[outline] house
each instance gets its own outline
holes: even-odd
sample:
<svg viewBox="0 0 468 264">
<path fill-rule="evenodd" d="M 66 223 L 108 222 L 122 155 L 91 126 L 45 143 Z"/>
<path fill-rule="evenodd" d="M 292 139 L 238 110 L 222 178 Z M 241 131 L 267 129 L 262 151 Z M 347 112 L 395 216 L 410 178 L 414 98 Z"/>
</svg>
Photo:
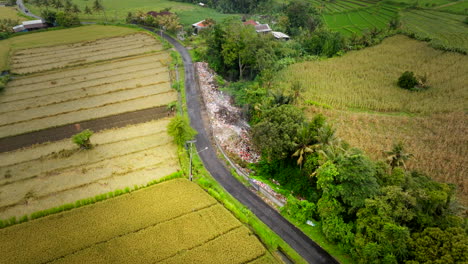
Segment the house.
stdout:
<svg viewBox="0 0 468 264">
<path fill-rule="evenodd" d="M 260 25 L 260 23 L 256 21 L 252 20 L 247 20 L 249 21 L 246 21 L 242 24 L 247 25 L 251 25 L 255 27 L 255 26 Z"/>
<path fill-rule="evenodd" d="M 271 32 L 273 36 L 277 39 L 284 40 L 289 40 L 290 38 L 289 36 L 281 32 L 271 31 L 273 32 Z"/>
<path fill-rule="evenodd" d="M 260 24 L 255 26 L 255 29 L 257 33 L 270 33 L 272 31 L 268 24 Z"/>
<path fill-rule="evenodd" d="M 20 32 L 27 31 L 23 25 L 16 25 L 18 26 L 14 26 L 13 29 L 14 32 Z"/>
<path fill-rule="evenodd" d="M 208 22 L 205 20 L 203 20 L 196 23 L 192 24 L 192 28 L 194 29 L 194 34 L 198 34 L 200 31 L 201 30 L 205 29 L 214 24 L 212 23 L 214 22 Z"/>
<path fill-rule="evenodd" d="M 21 31 L 26 30 L 34 30 L 38 29 L 47 28 L 47 24 L 42 20 L 32 20 L 28 21 L 23 21 L 22 24 L 22 26 L 25 28 Z"/>
<path fill-rule="evenodd" d="M 156 17 L 161 16 L 173 15 L 172 14 L 172 13 L 168 11 L 164 11 L 158 12 L 154 11 L 151 11 L 147 12 L 147 15 L 150 15 L 156 18 Z"/>
<path fill-rule="evenodd" d="M 249 21 L 245 21 L 243 24 L 247 26 L 247 25 L 251 25 L 254 26 L 257 33 L 268 33 L 272 31 L 268 24 L 261 24 L 257 21 L 251 20 L 247 20 Z"/>
</svg>

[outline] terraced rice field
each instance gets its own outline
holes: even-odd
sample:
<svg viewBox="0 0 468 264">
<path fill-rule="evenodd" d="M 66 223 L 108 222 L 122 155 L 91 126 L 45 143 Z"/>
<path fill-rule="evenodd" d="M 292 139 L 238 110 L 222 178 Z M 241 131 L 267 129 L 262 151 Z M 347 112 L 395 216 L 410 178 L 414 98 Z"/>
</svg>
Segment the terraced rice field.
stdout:
<svg viewBox="0 0 468 264">
<path fill-rule="evenodd" d="M 166 130 L 169 119 L 165 118 L 159 120 L 118 129 L 104 131 L 94 134 L 91 140 L 95 146 L 92 150 L 82 151 L 68 139 L 56 142 L 43 144 L 20 150 L 0 154 L 0 219 L 4 219 L 14 216 L 18 217 L 38 211 L 73 202 L 100 194 L 137 185 L 142 185 L 170 174 L 176 172 L 179 168 L 176 148 Z"/>
<path fill-rule="evenodd" d="M 345 10 L 340 12 L 327 13 L 323 14 L 324 21 L 330 30 L 341 32 L 346 35 L 356 34 L 360 35 L 364 30 L 370 30 L 374 28 L 381 29 L 388 27 L 389 21 L 397 16 L 398 12 L 398 8 L 388 4 L 376 4 L 368 7 L 361 7 L 363 8 Z"/>
<path fill-rule="evenodd" d="M 18 74 L 24 74 L 71 66 L 79 65 L 93 62 L 131 56 L 148 52 L 161 50 L 162 46 L 155 38 L 147 34 L 140 33 L 124 36 L 98 40 L 89 42 L 81 42 L 72 44 L 49 47 L 45 47 L 35 48 L 19 51 L 15 53 L 10 64 L 12 72 Z"/>
<path fill-rule="evenodd" d="M 78 68 L 69 68 L 62 70 L 30 75 L 12 80 L 8 84 L 0 99 L 0 138 L 29 132 L 101 117 L 165 105 L 176 100 L 176 92 L 170 88 L 168 71 L 164 63 L 170 57 L 164 51 L 107 61 Z"/>
<path fill-rule="evenodd" d="M 176 179 L 121 196 L 91 205 L 10 227 L 0 230 L 0 253 L 4 263 L 169 263 L 278 263 L 251 232 L 213 198 L 196 185 L 184 179 Z"/>
<path fill-rule="evenodd" d="M 465 20 L 465 16 L 430 10 L 409 10 L 401 13 L 401 20 L 403 24 L 403 29 L 408 32 L 415 34 L 417 38 L 422 39 L 429 40 L 434 47 L 444 47 L 468 53 L 468 25 L 463 22 Z"/>
<path fill-rule="evenodd" d="M 312 4 L 323 13 L 337 13 L 350 11 L 354 10 L 361 9 L 375 5 L 379 1 L 371 0 L 347 0 L 327 1 L 315 0 L 311 2 L 313 3 Z"/>
</svg>

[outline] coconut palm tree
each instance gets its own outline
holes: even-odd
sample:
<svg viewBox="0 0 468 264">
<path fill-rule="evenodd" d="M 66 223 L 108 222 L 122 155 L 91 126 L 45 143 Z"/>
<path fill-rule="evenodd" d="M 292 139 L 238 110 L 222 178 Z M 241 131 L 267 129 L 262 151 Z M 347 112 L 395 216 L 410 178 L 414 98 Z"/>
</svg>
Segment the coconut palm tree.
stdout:
<svg viewBox="0 0 468 264">
<path fill-rule="evenodd" d="M 314 132 L 310 123 L 306 122 L 304 122 L 299 129 L 297 137 L 295 141 L 296 146 L 296 150 L 292 155 L 292 157 L 298 157 L 297 161 L 297 165 L 299 165 L 301 169 L 304 161 L 305 156 L 307 153 L 311 153 L 314 151 L 312 143 L 314 142 L 314 138 L 315 138 Z"/>
<path fill-rule="evenodd" d="M 406 152 L 405 151 L 403 142 L 399 142 L 393 145 L 393 147 L 391 151 L 385 151 L 384 153 L 386 156 L 388 162 L 392 169 L 392 170 L 396 167 L 403 166 L 406 170 L 406 164 L 404 163 L 414 155 Z"/>
</svg>

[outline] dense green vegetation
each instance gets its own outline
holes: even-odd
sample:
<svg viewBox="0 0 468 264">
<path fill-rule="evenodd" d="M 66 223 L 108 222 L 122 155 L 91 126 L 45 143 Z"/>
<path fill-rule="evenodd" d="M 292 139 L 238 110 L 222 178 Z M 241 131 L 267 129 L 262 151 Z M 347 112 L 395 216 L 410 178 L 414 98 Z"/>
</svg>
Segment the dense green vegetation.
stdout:
<svg viewBox="0 0 468 264">
<path fill-rule="evenodd" d="M 315 11 L 308 11 L 309 17 L 296 24 L 285 15 L 289 31 L 295 38 L 288 42 L 279 42 L 254 32 L 234 21 L 219 23 L 203 34 L 208 48 L 198 50 L 199 57 L 207 60 L 216 71 L 231 80 L 244 80 L 228 85 L 224 88 L 233 95 L 237 104 L 242 106 L 252 125 L 252 139 L 262 156 L 260 163 L 251 166 L 257 176 L 267 181 L 277 182 L 281 193 L 289 196 L 287 205 L 281 211 L 303 224 L 307 220 L 313 220 L 329 243 L 333 243 L 359 263 L 429 263 L 434 260 L 450 263 L 468 261 L 466 227 L 455 198 L 455 185 L 437 182 L 422 173 L 405 168 L 406 161 L 412 157 L 401 143 L 386 152 L 389 162 L 372 160 L 362 151 L 351 146 L 337 136 L 334 128 L 319 114 L 308 120 L 301 109 L 295 105 L 303 101 L 307 85 L 300 81 L 301 70 L 282 79 L 296 78 L 288 82 L 271 83 L 271 78 L 279 70 L 292 63 L 306 59 L 318 61 L 309 63 L 329 63 L 340 58 L 322 61 L 322 57 L 330 57 L 348 50 L 354 45 L 369 46 L 381 41 L 378 32 L 366 35 L 369 39 L 358 38 L 347 40 L 341 35 L 327 31 L 321 23 L 315 23 L 316 27 L 305 30 L 307 23 L 315 18 Z M 428 256 L 427 249 L 419 246 L 423 240 L 434 244 L 434 255 Z M 399 70 L 391 82 L 396 86 L 398 78 L 404 71 Z M 362 79 L 365 71 L 355 75 Z M 290 4 L 300 6 L 304 3 L 299 2 Z M 403 57 L 401 49 L 397 60 Z M 367 65 L 355 60 L 354 64 Z M 308 10 L 307 4 L 300 9 Z M 388 69 L 381 72 L 386 74 Z"/>
</svg>

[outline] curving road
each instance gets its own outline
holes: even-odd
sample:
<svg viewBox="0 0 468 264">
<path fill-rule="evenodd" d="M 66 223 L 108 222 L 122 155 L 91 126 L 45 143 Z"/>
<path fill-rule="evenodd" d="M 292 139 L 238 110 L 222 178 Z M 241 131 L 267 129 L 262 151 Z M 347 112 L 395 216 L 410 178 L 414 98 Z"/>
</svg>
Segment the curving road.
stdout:
<svg viewBox="0 0 468 264">
<path fill-rule="evenodd" d="M 310 263 L 325 264 L 340 263 L 329 254 L 267 204 L 255 194 L 248 189 L 236 179 L 231 174 L 218 158 L 216 153 L 212 147 L 199 153 L 199 154 L 206 168 L 210 173 L 230 194 L 247 207 L 262 221 L 267 225 L 307 261 Z M 208 146 L 212 146 L 209 135 L 205 129 L 201 113 L 201 103 L 196 84 L 195 76 L 191 58 L 186 48 L 178 42 L 166 34 L 161 34 L 165 39 L 174 46 L 181 56 L 183 60 L 185 71 L 185 84 L 187 105 L 191 126 L 198 131 L 196 138 L 197 142 L 196 146 L 199 151 Z M 21 11 L 26 15 L 40 19 L 40 17 L 25 11 L 25 8 L 22 0 L 17 0 L 17 4 Z M 144 28 L 153 31 L 153 29 Z"/>
<path fill-rule="evenodd" d="M 42 18 L 36 15 L 29 12 L 30 11 L 25 11 L 27 10 L 24 5 L 23 0 L 17 0 L 16 3 L 21 12 L 26 15 L 30 17 L 32 17 L 38 19 L 42 19 Z"/>
<path fill-rule="evenodd" d="M 212 147 L 207 150 L 199 153 L 199 154 L 206 168 L 217 181 L 233 196 L 239 201 L 246 206 L 261 220 L 275 232 L 307 261 L 310 263 L 339 263 L 330 255 L 302 232 L 283 217 L 268 205 L 259 197 L 248 189 L 236 179 L 231 174 L 218 158 L 216 153 Z M 191 58 L 186 48 L 168 35 L 163 34 L 163 37 L 175 47 L 182 57 L 185 69 L 185 84 L 188 112 L 190 119 L 191 126 L 199 132 L 196 138 L 197 142 L 196 146 L 199 151 L 208 146 L 212 146 L 209 135 L 205 129 L 201 113 L 201 102 L 197 87 Z"/>
</svg>

